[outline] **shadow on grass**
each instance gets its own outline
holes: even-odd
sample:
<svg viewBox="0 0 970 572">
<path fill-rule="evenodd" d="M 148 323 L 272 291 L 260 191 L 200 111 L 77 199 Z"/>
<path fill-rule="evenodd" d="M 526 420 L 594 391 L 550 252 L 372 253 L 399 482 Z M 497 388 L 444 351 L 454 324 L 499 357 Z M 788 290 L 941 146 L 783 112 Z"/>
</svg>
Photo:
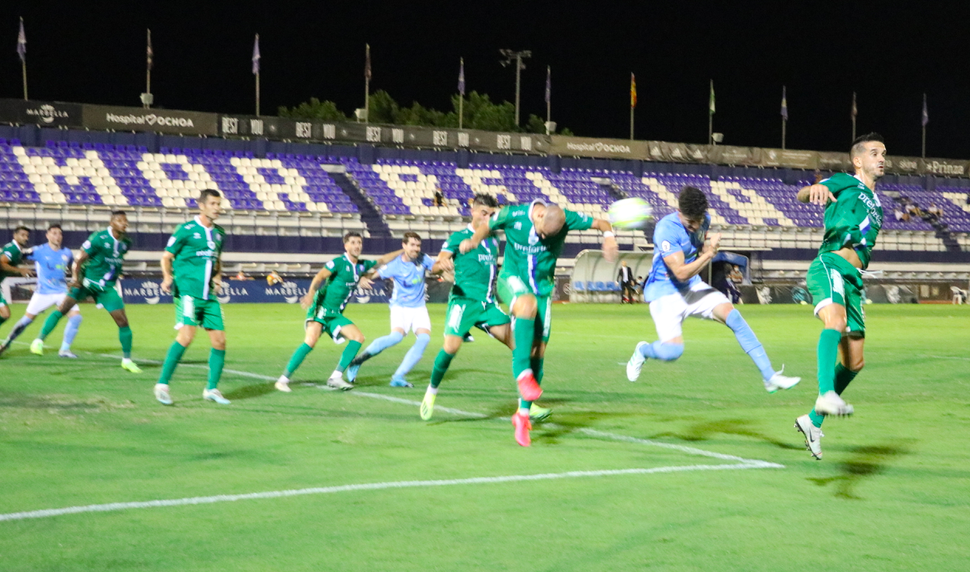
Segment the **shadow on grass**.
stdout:
<svg viewBox="0 0 970 572">
<path fill-rule="evenodd" d="M 241 400 L 265 396 L 276 391 L 274 384 L 276 382 L 268 382 L 270 383 L 253 384 L 242 386 L 224 394 L 225 397 L 230 400 Z"/>
<path fill-rule="evenodd" d="M 693 424 L 682 432 L 665 432 L 656 434 L 651 438 L 671 437 L 687 441 L 702 441 L 709 440 L 713 435 L 720 434 L 734 435 L 754 438 L 773 445 L 779 448 L 789 450 L 801 450 L 805 447 L 788 442 L 780 441 L 751 427 L 751 421 L 746 419 L 725 419 L 727 420 L 707 421 Z"/>
<path fill-rule="evenodd" d="M 837 464 L 836 468 L 841 474 L 832 477 L 807 479 L 822 487 L 833 483 L 835 487 L 834 495 L 839 498 L 854 500 L 862 500 L 854 491 L 856 486 L 865 478 L 872 477 L 883 472 L 888 460 L 900 455 L 909 454 L 905 448 L 886 445 L 880 446 L 862 446 L 849 449 L 852 454 L 850 458 Z"/>
</svg>

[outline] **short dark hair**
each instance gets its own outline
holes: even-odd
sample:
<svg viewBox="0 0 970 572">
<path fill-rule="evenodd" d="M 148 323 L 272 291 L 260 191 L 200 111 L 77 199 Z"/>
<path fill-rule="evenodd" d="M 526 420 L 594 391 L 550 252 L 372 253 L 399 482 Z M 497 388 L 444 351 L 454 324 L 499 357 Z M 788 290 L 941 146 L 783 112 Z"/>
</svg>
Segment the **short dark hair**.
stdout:
<svg viewBox="0 0 970 572">
<path fill-rule="evenodd" d="M 422 241 L 421 236 L 414 232 L 406 232 L 402 238 L 402 244 L 408 243 L 412 238 L 420 242 Z"/>
<path fill-rule="evenodd" d="M 212 197 L 221 198 L 221 194 L 217 190 L 211 189 L 205 189 L 200 192 L 200 195 L 198 201 L 200 203 L 204 202 L 208 197 Z"/>
<path fill-rule="evenodd" d="M 21 225 L 22 226 L 18 226 L 14 229 L 13 234 L 16 234 L 22 231 L 27 231 L 29 234 L 31 231 L 28 227 Z"/>
<path fill-rule="evenodd" d="M 111 216 L 112 218 L 116 216 L 127 216 L 126 211 L 120 210 L 116 210 L 111 212 Z"/>
<path fill-rule="evenodd" d="M 708 207 L 708 201 L 706 196 L 700 189 L 690 186 L 685 186 L 681 191 L 678 198 L 679 208 L 680 212 L 689 219 L 695 220 L 703 218 L 707 211 Z"/>
<path fill-rule="evenodd" d="M 489 194 L 483 193 L 476 193 L 470 202 L 474 205 L 484 206 L 492 208 L 498 208 L 498 203 L 495 197 Z"/>
<path fill-rule="evenodd" d="M 51 223 L 47 230 L 49 231 L 55 229 L 55 228 L 60 230 L 63 232 L 62 226 L 61 225 L 57 223 L 53 223 L 52 225 Z"/>
<path fill-rule="evenodd" d="M 850 148 L 850 157 L 853 157 L 864 152 L 865 147 L 863 146 L 868 142 L 877 142 L 884 143 L 884 137 L 874 131 L 869 133 L 865 134 L 858 137 L 854 140 Z"/>
<path fill-rule="evenodd" d="M 351 238 L 355 237 L 359 238 L 363 240 L 361 233 L 354 231 L 350 231 L 345 234 L 343 238 L 343 243 L 346 244 Z"/>
</svg>

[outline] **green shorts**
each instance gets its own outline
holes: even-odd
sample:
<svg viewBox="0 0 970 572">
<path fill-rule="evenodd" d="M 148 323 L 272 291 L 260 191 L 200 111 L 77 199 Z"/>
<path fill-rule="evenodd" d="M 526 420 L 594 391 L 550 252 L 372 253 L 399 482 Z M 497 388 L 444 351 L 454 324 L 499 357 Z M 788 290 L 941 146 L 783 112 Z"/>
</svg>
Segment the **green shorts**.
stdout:
<svg viewBox="0 0 970 572">
<path fill-rule="evenodd" d="M 474 326 L 488 333 L 490 328 L 510 323 L 510 317 L 499 308 L 497 304 L 479 301 L 474 299 L 460 296 L 450 296 L 448 305 L 445 332 L 445 336 L 452 336 L 465 337 Z"/>
<path fill-rule="evenodd" d="M 2 291 L 0 291 L 0 307 L 6 306 L 8 304 L 3 296 Z"/>
<path fill-rule="evenodd" d="M 541 337 L 542 343 L 547 343 L 550 337 L 551 329 L 551 308 L 552 300 L 550 296 L 536 296 L 529 286 L 522 280 L 515 276 L 500 276 L 497 281 L 497 291 L 500 301 L 508 306 L 510 312 L 515 301 L 520 295 L 530 294 L 536 297 L 537 303 L 537 315 L 535 321 L 537 338 Z"/>
<path fill-rule="evenodd" d="M 306 327 L 311 321 L 320 323 L 323 327 L 323 332 L 327 334 L 334 342 L 339 344 L 344 342 L 345 338 L 340 334 L 341 329 L 349 325 L 353 325 L 353 322 L 344 316 L 340 311 L 322 306 L 313 306 L 308 310 L 305 323 Z"/>
<path fill-rule="evenodd" d="M 186 326 L 201 327 L 208 330 L 224 331 L 224 316 L 220 305 L 217 299 L 205 300 L 188 295 L 184 295 L 174 299 L 176 315 L 176 329 Z"/>
<path fill-rule="evenodd" d="M 815 315 L 823 308 L 834 303 L 845 307 L 847 319 L 847 332 L 865 337 L 865 317 L 862 305 L 864 301 L 864 287 L 860 271 L 839 255 L 831 252 L 826 252 L 817 257 L 811 264 L 806 276 L 808 289 L 815 304 Z"/>
<path fill-rule="evenodd" d="M 91 297 L 95 303 L 100 305 L 109 313 L 118 310 L 123 310 L 125 306 L 121 297 L 115 289 L 113 284 L 109 286 L 104 287 L 87 279 L 83 279 L 81 288 L 72 288 L 68 294 L 69 297 L 80 303 Z"/>
</svg>

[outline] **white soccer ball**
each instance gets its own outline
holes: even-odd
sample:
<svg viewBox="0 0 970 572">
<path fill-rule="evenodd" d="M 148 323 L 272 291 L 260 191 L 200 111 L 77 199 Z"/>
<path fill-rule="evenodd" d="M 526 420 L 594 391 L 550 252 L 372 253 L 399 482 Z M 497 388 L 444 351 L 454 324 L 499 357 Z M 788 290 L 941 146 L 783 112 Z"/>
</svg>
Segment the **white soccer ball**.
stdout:
<svg viewBox="0 0 970 572">
<path fill-rule="evenodd" d="M 652 208 L 648 202 L 641 198 L 637 197 L 631 197 L 614 202 L 608 209 L 609 222 L 616 228 L 621 229 L 644 229 L 653 218 Z"/>
</svg>

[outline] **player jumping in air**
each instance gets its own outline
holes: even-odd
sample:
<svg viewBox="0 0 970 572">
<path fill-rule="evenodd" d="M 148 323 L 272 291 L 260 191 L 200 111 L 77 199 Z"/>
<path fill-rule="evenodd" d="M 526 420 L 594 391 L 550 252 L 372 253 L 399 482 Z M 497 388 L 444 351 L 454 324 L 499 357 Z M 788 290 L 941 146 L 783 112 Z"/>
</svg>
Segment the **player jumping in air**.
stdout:
<svg viewBox="0 0 970 572">
<path fill-rule="evenodd" d="M 122 298 L 114 288 L 121 273 L 125 255 L 130 250 L 131 241 L 127 235 L 128 220 L 125 211 L 113 211 L 108 228 L 91 234 L 81 247 L 82 251 L 74 267 L 70 291 L 64 301 L 46 320 L 40 335 L 31 345 L 31 353 L 43 355 L 43 342 L 64 315 L 68 314 L 77 303 L 91 297 L 111 315 L 119 329 L 119 338 L 123 351 L 122 368 L 133 373 L 142 373 L 131 357 L 133 335 L 126 314 Z"/>
<path fill-rule="evenodd" d="M 512 418 L 516 441 L 522 446 L 530 446 L 530 410 L 532 402 L 540 397 L 544 355 L 551 331 L 551 311 L 556 263 L 569 231 L 595 229 L 604 232 L 603 250 L 605 258 L 610 261 L 616 258 L 618 247 L 609 222 L 571 211 L 541 200 L 536 200 L 529 204 L 505 207 L 492 217 L 487 225 L 481 225 L 470 238 L 463 240 L 459 246 L 460 254 L 466 254 L 476 250 L 493 231 L 501 230 L 505 232 L 506 242 L 504 263 L 498 281 L 498 293 L 501 301 L 508 304 L 514 319 L 513 332 L 514 344 L 512 359 L 513 376 L 517 383 L 521 397 L 518 411 Z"/>
<path fill-rule="evenodd" d="M 157 400 L 164 405 L 173 405 L 169 390 L 169 382 L 185 351 L 194 339 L 197 327 L 203 327 L 208 333 L 211 344 L 207 387 L 203 390 L 203 398 L 224 405 L 231 404 L 217 388 L 224 367 L 226 344 L 222 310 L 217 295 L 222 287 L 221 253 L 224 244 L 225 230 L 214 222 L 221 213 L 221 195 L 217 190 L 207 189 L 201 192 L 198 200 L 199 214 L 192 220 L 180 225 L 169 239 L 161 260 L 163 275 L 162 292 L 172 294 L 175 308 L 177 337 L 168 350 L 154 393 Z"/>
<path fill-rule="evenodd" d="M 689 315 L 720 321 L 730 328 L 741 346 L 761 372 L 765 389 L 769 392 L 791 388 L 801 380 L 797 377 L 789 377 L 775 371 L 761 344 L 740 313 L 722 293 L 702 281 L 699 274 L 710 262 L 718 251 L 721 234 L 708 235 L 711 218 L 707 212 L 708 204 L 707 198 L 701 190 L 689 186 L 683 188 L 679 196 L 679 209 L 660 220 L 656 226 L 653 238 L 655 249 L 652 266 L 644 291 L 644 299 L 648 304 L 660 340 L 651 343 L 640 341 L 627 365 L 627 376 L 630 381 L 636 381 L 647 358 L 665 361 L 677 360 L 683 353 L 682 321 Z"/>
<path fill-rule="evenodd" d="M 796 419 L 795 428 L 804 434 L 807 448 L 816 459 L 822 459 L 820 443 L 822 422 L 827 415 L 852 415 L 854 409 L 840 396 L 864 365 L 863 351 L 865 334 L 863 282 L 860 270 L 866 269 L 871 259 L 871 253 L 883 222 L 883 209 L 874 191 L 876 183 L 885 171 L 886 147 L 880 134 L 870 133 L 855 139 L 849 154 L 855 170 L 855 175 L 839 173 L 817 184 L 802 188 L 797 195 L 798 200 L 824 206 L 824 234 L 818 255 L 811 264 L 807 276 L 807 285 L 815 303 L 815 315 L 824 323 L 817 347 L 819 393 L 813 411 Z M 842 355 L 841 362 L 837 358 L 840 349 Z"/>
</svg>

